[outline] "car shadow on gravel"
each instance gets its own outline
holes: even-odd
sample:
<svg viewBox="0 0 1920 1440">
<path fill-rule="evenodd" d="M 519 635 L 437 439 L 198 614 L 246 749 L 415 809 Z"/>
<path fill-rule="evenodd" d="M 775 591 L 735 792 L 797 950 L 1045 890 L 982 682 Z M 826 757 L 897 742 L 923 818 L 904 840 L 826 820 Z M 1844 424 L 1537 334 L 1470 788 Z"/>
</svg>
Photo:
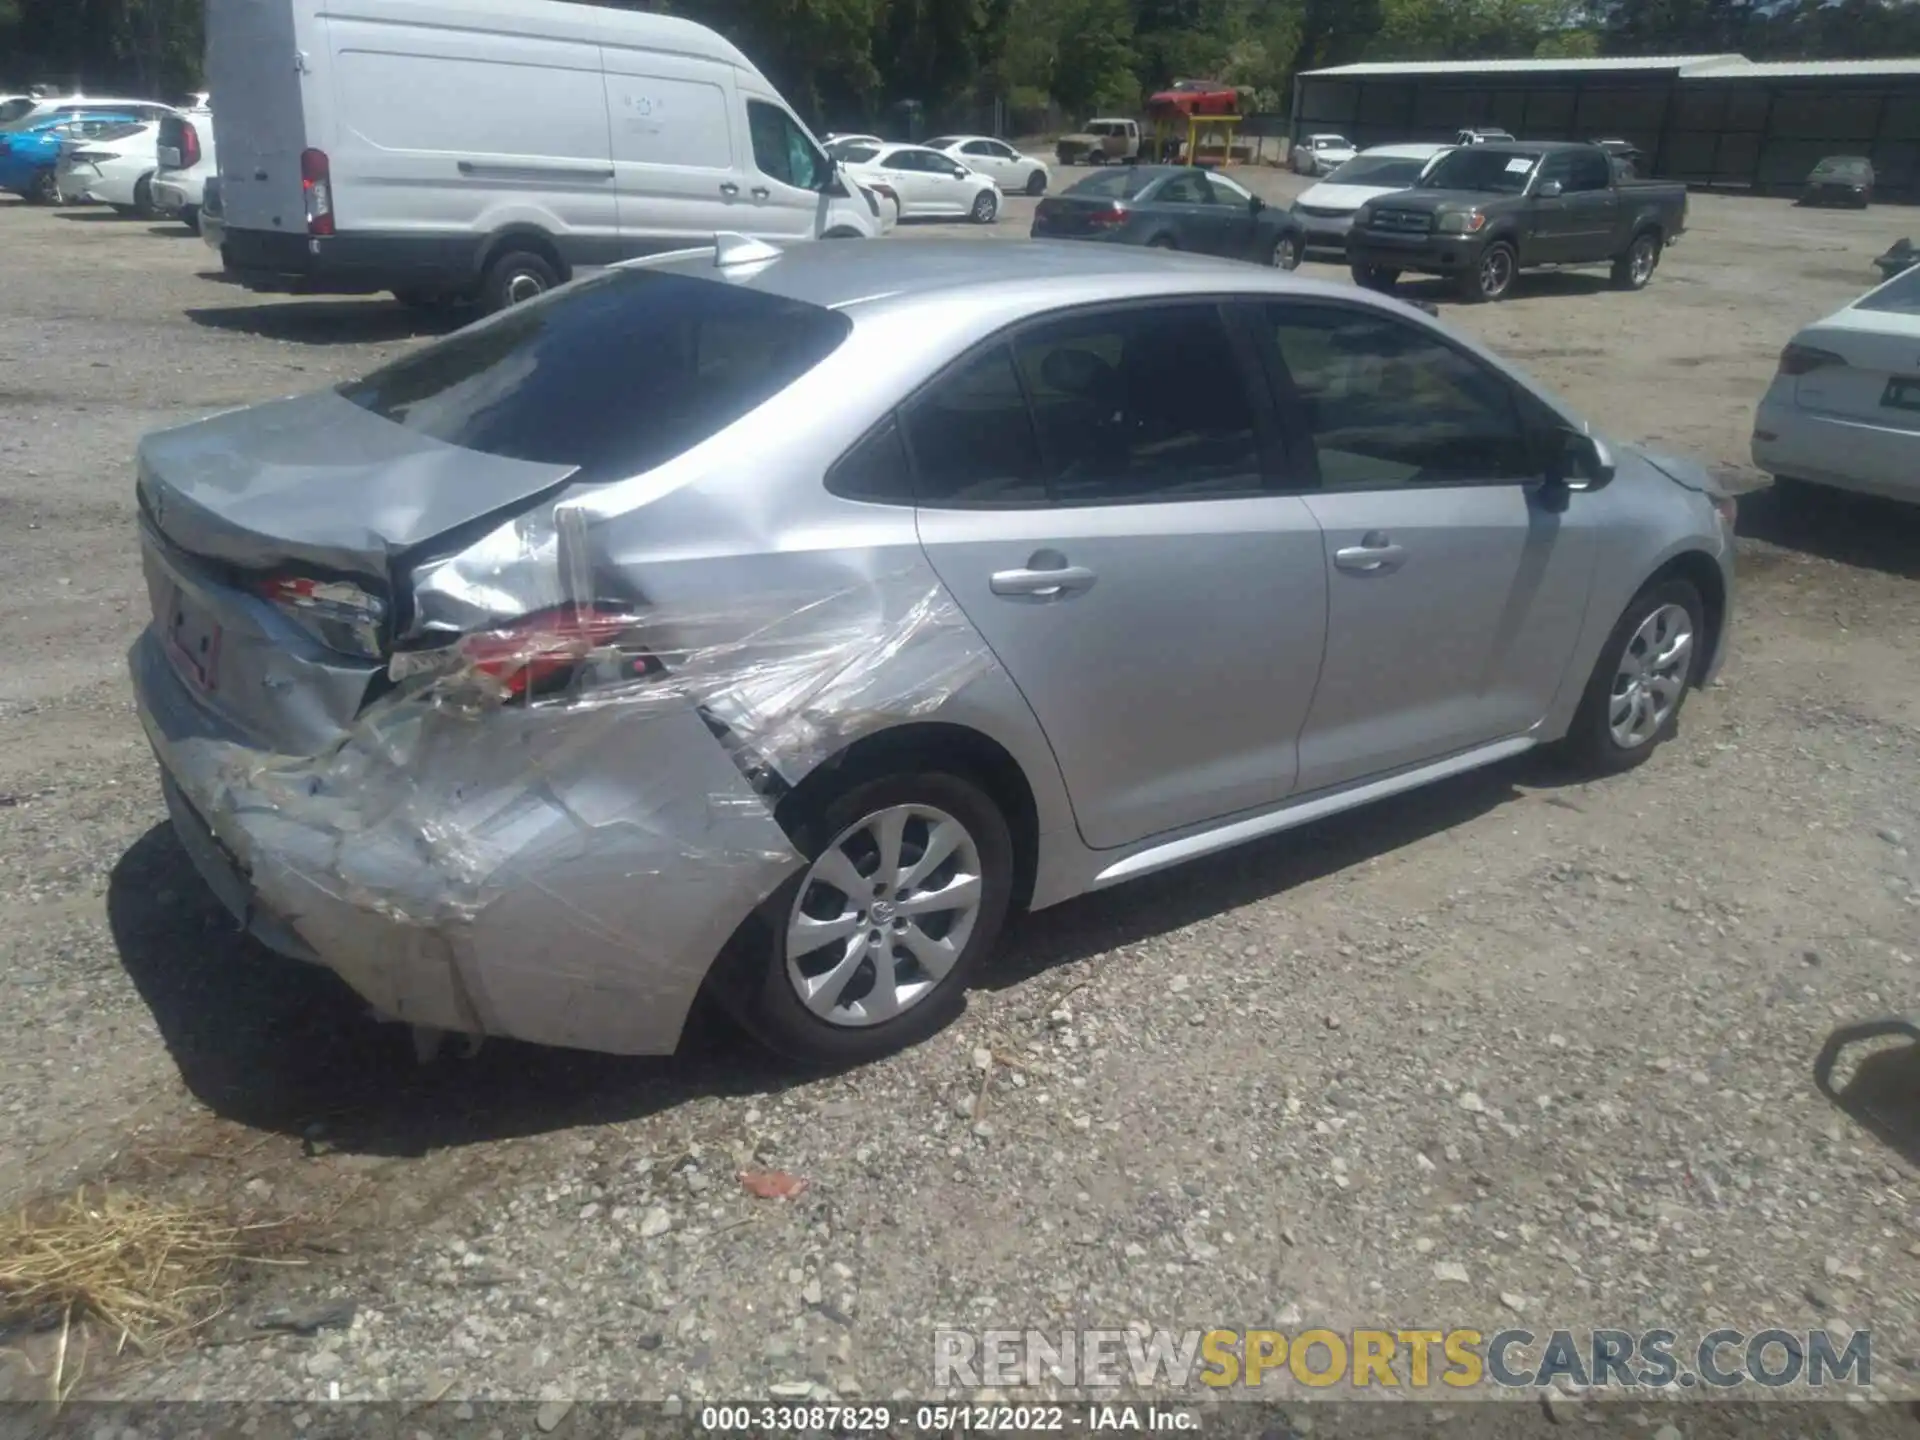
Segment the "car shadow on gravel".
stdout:
<svg viewBox="0 0 1920 1440">
<path fill-rule="evenodd" d="M 1853 567 L 1872 569 L 1905 579 L 1920 578 L 1920 506 L 1833 490 L 1807 489 L 1776 484 L 1740 495 L 1736 529 L 1739 537 L 1759 541 Z"/>
<path fill-rule="evenodd" d="M 448 334 L 474 318 L 474 312 L 457 309 L 430 313 L 381 299 L 314 299 L 252 305 L 192 308 L 184 312 L 190 321 L 203 327 L 248 334 L 272 340 L 311 345 L 374 344 Z"/>
<path fill-rule="evenodd" d="M 1575 779 L 1546 757 L 1529 755 L 1338 815 L 1110 890 L 1087 895 L 1025 918 L 1012 929 L 997 960 L 975 985 L 995 989 L 1015 986 L 1051 969 L 1174 931 L 1207 918 L 1263 900 L 1446 831 L 1536 792 L 1547 802 L 1578 810 L 1576 802 L 1550 793 Z"/>
<path fill-rule="evenodd" d="M 1909 1020 L 1889 1019 L 1848 1025 L 1832 1032 L 1813 1065 L 1814 1084 L 1823 1096 L 1912 1166 L 1920 1167 L 1920 1026 Z M 1854 1066 L 1845 1083 L 1836 1088 L 1832 1077 L 1851 1047 L 1897 1036 L 1907 1044 L 1871 1050 Z"/>
<path fill-rule="evenodd" d="M 426 1066 L 417 1061 L 408 1029 L 376 1021 L 357 997 L 329 971 L 277 957 L 240 932 L 197 875 L 169 825 L 161 824 L 136 842 L 115 865 L 108 889 L 108 919 L 125 970 L 150 1010 L 182 1080 L 195 1097 L 222 1118 L 256 1129 L 306 1138 L 334 1150 L 382 1156 L 416 1156 L 437 1149 L 640 1118 L 709 1095 L 765 1096 L 804 1079 L 744 1040 L 721 1018 L 699 1005 L 673 1057 L 615 1057 L 490 1040 L 470 1059 L 454 1054 Z"/>
</svg>

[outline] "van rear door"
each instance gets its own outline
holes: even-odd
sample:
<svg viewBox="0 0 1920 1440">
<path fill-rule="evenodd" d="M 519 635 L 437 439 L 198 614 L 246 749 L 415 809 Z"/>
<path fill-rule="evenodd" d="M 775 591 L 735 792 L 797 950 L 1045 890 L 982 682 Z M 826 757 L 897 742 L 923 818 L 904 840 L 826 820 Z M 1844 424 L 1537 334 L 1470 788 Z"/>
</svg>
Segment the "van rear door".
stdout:
<svg viewBox="0 0 1920 1440">
<path fill-rule="evenodd" d="M 230 229 L 305 234 L 307 221 L 301 176 L 301 154 L 307 147 L 302 29 L 319 27 L 319 18 L 304 15 L 305 0 L 206 0 L 208 83 L 221 100 L 214 127 L 226 223 Z"/>
</svg>

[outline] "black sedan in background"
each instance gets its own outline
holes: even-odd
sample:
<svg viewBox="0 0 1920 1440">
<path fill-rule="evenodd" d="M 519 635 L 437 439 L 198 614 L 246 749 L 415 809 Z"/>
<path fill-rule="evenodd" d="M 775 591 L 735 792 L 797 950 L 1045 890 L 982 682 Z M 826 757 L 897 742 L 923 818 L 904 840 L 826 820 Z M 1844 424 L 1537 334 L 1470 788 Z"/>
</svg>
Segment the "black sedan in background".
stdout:
<svg viewBox="0 0 1920 1440">
<path fill-rule="evenodd" d="M 1810 205 L 1839 204 L 1865 208 L 1871 204 L 1876 176 L 1871 163 L 1865 156 L 1833 156 L 1819 161 L 1810 174 L 1801 198 L 1802 203 Z"/>
<path fill-rule="evenodd" d="M 1284 209 L 1270 206 L 1231 179 L 1206 168 L 1171 165 L 1140 165 L 1100 170 L 1038 205 L 1031 230 L 1034 239 L 1094 240 L 1212 254 L 1292 270 L 1298 266 L 1305 250 L 1305 229 Z"/>
</svg>

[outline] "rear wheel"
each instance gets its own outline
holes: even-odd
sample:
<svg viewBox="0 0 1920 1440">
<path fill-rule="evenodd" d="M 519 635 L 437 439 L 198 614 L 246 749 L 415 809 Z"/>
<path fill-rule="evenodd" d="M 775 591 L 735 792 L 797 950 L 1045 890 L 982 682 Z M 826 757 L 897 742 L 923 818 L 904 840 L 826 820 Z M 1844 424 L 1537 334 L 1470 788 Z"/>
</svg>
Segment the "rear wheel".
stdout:
<svg viewBox="0 0 1920 1440">
<path fill-rule="evenodd" d="M 715 997 L 768 1048 L 803 1062 L 830 1066 L 862 1063 L 918 1043 L 947 1025 L 963 1009 L 966 984 L 996 943 L 1012 894 L 1013 846 L 1007 822 L 995 803 L 971 780 L 941 771 L 889 775 L 850 786 L 795 829 L 794 840 L 809 864 L 772 894 L 729 948 L 708 984 Z"/>
<path fill-rule="evenodd" d="M 1644 762 L 1660 744 L 1677 733 L 1680 711 L 1699 665 L 1705 639 L 1704 608 L 1699 592 L 1689 582 L 1674 579 L 1647 586 L 1628 604 L 1602 651 L 1560 751 L 1581 770 L 1603 774 L 1620 772 Z"/>
<path fill-rule="evenodd" d="M 1509 293 L 1518 268 L 1516 251 L 1506 241 L 1495 241 L 1487 246 L 1476 263 L 1460 275 L 1458 284 L 1463 298 L 1475 302 L 1499 301 Z"/>
<path fill-rule="evenodd" d="M 159 212 L 153 201 L 152 186 L 152 176 L 142 176 L 136 183 L 133 192 L 133 212 L 140 218 L 149 220 L 159 218 Z"/>
<path fill-rule="evenodd" d="M 1660 251 L 1660 237 L 1656 231 L 1646 230 L 1636 235 L 1626 251 L 1614 260 L 1611 277 L 1614 288 L 1627 291 L 1637 291 L 1645 288 L 1657 267 Z"/>
<path fill-rule="evenodd" d="M 490 314 L 533 299 L 560 285 L 560 278 L 552 263 L 537 253 L 521 250 L 508 250 L 497 256 L 488 267 L 481 286 L 481 301 Z"/>
<path fill-rule="evenodd" d="M 993 224 L 998 214 L 998 196 L 993 190 L 987 190 L 981 192 L 976 198 L 969 213 L 970 220 L 977 224 Z"/>
</svg>

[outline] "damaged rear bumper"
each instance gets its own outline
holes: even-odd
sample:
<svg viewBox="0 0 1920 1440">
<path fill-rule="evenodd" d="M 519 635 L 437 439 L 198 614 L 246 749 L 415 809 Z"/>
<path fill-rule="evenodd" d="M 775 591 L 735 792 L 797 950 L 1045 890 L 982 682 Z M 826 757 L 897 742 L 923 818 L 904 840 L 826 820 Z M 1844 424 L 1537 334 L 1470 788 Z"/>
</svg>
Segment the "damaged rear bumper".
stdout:
<svg viewBox="0 0 1920 1440">
<path fill-rule="evenodd" d="M 272 949 L 330 967 L 382 1014 L 408 1024 L 616 1053 L 670 1053 L 711 963 L 740 923 L 802 863 L 771 811 L 692 704 L 583 710 L 495 709 L 478 716 L 434 704 L 376 702 L 339 744 L 312 758 L 264 752 L 223 722 L 186 686 L 150 628 L 129 656 L 141 719 L 159 762 L 175 827 L 197 870 L 249 930 Z"/>
</svg>

